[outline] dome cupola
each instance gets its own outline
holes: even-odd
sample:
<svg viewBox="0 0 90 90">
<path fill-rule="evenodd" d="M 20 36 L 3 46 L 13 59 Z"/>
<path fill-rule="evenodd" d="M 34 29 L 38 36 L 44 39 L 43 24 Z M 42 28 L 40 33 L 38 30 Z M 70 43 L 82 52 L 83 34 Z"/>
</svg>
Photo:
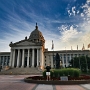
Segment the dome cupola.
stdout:
<svg viewBox="0 0 90 90">
<path fill-rule="evenodd" d="M 31 32 L 30 37 L 29 35 L 29 40 L 35 42 L 40 42 L 45 43 L 45 40 L 42 34 L 38 29 L 37 23 L 36 22 L 35 30 Z"/>
</svg>

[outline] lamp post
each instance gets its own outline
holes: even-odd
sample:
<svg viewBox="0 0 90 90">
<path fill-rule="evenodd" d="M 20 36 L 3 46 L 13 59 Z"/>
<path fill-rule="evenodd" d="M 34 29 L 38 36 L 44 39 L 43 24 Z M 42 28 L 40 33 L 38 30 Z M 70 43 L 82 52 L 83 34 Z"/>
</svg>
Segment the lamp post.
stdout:
<svg viewBox="0 0 90 90">
<path fill-rule="evenodd" d="M 53 63 L 54 69 L 56 64 L 56 63 L 54 59 L 54 44 L 52 39 L 52 46 L 51 50 L 52 48 L 53 58 Z"/>
</svg>

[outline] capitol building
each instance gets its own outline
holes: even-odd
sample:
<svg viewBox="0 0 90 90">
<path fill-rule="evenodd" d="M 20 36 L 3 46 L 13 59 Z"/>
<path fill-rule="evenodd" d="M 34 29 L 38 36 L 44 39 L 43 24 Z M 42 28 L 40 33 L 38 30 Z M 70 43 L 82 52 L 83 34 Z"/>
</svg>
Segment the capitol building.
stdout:
<svg viewBox="0 0 90 90">
<path fill-rule="evenodd" d="M 78 57 L 83 55 L 87 55 L 90 56 L 90 54 L 89 50 L 65 50 L 51 51 L 47 51 L 49 50 L 45 48 L 45 39 L 42 33 L 38 28 L 37 24 L 36 23 L 35 30 L 32 31 L 28 39 L 26 36 L 25 39 L 20 41 L 14 42 L 16 43 L 10 42 L 9 47 L 10 45 L 11 51 L 9 52 L 0 52 L 0 66 L 1 64 L 3 68 L 3 66 L 8 66 L 12 68 L 24 68 L 29 67 L 27 68 L 36 67 L 40 67 L 42 69 L 48 65 L 49 63 L 53 69 L 54 68 L 56 67 L 55 59 L 56 60 L 55 58 L 57 53 L 59 54 L 60 58 L 60 66 L 64 67 L 68 67 L 69 65 L 69 61 L 74 57 Z"/>
</svg>

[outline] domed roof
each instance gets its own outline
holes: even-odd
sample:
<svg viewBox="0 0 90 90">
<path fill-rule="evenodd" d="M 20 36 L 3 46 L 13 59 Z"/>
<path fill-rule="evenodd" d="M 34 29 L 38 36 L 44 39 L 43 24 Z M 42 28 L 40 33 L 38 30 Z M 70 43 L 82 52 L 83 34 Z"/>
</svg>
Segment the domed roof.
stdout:
<svg viewBox="0 0 90 90">
<path fill-rule="evenodd" d="M 40 42 L 41 41 L 45 42 L 44 38 L 42 34 L 38 29 L 37 22 L 36 24 L 35 28 L 36 27 L 34 31 L 32 31 L 29 37 L 30 40 L 32 41 L 36 41 Z"/>
</svg>

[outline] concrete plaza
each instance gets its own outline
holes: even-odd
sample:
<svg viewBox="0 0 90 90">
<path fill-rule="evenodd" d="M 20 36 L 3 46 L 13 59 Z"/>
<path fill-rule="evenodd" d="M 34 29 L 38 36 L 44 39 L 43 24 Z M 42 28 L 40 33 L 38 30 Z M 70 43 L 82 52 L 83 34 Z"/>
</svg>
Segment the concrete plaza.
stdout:
<svg viewBox="0 0 90 90">
<path fill-rule="evenodd" d="M 90 90 L 90 84 L 75 85 L 51 85 L 39 84 L 25 83 L 23 80 L 24 78 L 29 76 L 31 75 L 0 75 L 0 90 Z"/>
</svg>

